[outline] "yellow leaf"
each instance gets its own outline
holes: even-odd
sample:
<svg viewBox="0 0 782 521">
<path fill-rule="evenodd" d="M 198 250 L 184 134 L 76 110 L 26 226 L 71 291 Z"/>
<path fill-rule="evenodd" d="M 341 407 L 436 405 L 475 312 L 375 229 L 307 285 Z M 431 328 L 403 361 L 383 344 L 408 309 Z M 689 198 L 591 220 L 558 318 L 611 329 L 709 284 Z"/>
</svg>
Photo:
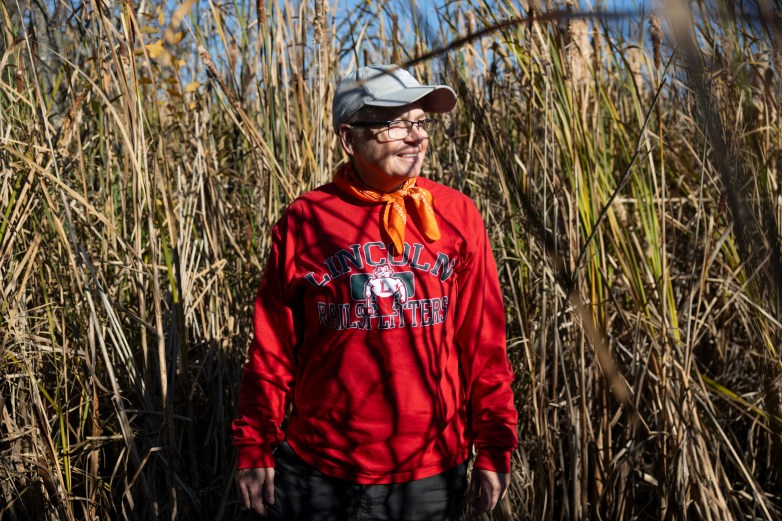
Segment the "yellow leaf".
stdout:
<svg viewBox="0 0 782 521">
<path fill-rule="evenodd" d="M 184 34 L 176 32 L 184 18 L 196 2 L 196 0 L 185 0 L 173 13 L 171 17 L 169 26 L 165 29 L 165 37 L 166 41 L 173 44 L 178 43 L 184 38 Z"/>
<path fill-rule="evenodd" d="M 165 14 L 162 8 L 159 5 L 158 10 L 158 17 L 157 15 L 158 24 L 162 27 L 165 23 Z"/>
<path fill-rule="evenodd" d="M 185 32 L 176 32 L 170 31 L 170 26 L 165 33 L 165 38 L 168 43 L 173 44 L 177 44 L 182 41 L 185 36 Z"/>
<path fill-rule="evenodd" d="M 197 103 L 194 101 L 189 103 L 188 108 L 190 110 L 195 110 L 197 107 Z"/>
<path fill-rule="evenodd" d="M 196 91 L 200 86 L 200 82 L 195 81 L 190 83 L 185 87 L 185 92 L 188 93 Z"/>
<path fill-rule="evenodd" d="M 162 40 L 158 40 L 154 43 L 148 44 L 145 46 L 151 58 L 155 59 L 157 58 L 166 52 Z"/>
<path fill-rule="evenodd" d="M 147 85 L 152 84 L 152 80 L 150 78 L 143 76 L 142 76 L 138 78 L 138 84 L 145 85 Z"/>
<path fill-rule="evenodd" d="M 159 29 L 154 27 L 148 26 L 143 26 L 145 27 L 141 27 L 140 32 L 144 34 L 153 34 L 157 33 Z"/>
<path fill-rule="evenodd" d="M 172 66 L 172 62 L 173 56 L 168 50 L 164 50 L 164 52 L 158 57 L 156 61 L 163 66 L 168 67 Z"/>
</svg>

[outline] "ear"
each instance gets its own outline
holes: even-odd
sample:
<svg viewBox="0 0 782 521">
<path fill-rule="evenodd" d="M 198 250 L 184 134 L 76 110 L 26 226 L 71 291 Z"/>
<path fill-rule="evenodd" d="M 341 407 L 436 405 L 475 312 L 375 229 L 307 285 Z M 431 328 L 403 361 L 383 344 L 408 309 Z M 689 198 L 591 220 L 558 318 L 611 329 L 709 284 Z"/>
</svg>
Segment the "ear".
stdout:
<svg viewBox="0 0 782 521">
<path fill-rule="evenodd" d="M 339 126 L 338 130 L 338 134 L 340 138 L 341 145 L 343 150 L 348 156 L 353 157 L 355 153 L 355 136 L 352 129 L 347 125 L 344 124 Z"/>
</svg>

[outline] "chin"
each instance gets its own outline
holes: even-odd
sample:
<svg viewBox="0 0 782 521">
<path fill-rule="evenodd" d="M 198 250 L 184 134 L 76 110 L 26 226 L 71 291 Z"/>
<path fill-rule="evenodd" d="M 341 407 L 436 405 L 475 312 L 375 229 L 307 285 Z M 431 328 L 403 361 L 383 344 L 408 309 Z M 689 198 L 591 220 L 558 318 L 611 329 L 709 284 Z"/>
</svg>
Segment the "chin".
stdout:
<svg viewBox="0 0 782 521">
<path fill-rule="evenodd" d="M 406 179 L 411 179 L 419 176 L 421 172 L 421 168 L 412 168 L 414 169 L 401 170 L 393 174 L 392 173 L 393 177 L 405 178 Z"/>
<path fill-rule="evenodd" d="M 393 177 L 403 182 L 412 179 L 419 177 L 419 173 L 404 173 L 406 174 L 394 175 Z"/>
</svg>

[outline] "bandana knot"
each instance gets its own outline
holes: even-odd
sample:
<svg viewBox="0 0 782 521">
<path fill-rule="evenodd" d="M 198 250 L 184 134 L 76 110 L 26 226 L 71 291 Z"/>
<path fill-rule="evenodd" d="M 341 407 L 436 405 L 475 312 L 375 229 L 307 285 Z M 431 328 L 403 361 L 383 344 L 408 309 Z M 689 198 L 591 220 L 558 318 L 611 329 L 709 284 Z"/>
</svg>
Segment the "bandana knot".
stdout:
<svg viewBox="0 0 782 521">
<path fill-rule="evenodd" d="M 345 164 L 335 172 L 333 180 L 338 188 L 344 192 L 366 202 L 385 202 L 383 214 L 383 227 L 385 232 L 391 240 L 397 254 L 403 253 L 405 228 L 407 222 L 406 199 L 412 202 L 421 221 L 423 234 L 431 241 L 440 240 L 440 233 L 433 209 L 433 197 L 430 191 L 424 188 L 415 186 L 416 178 L 407 180 L 397 191 L 389 193 L 378 192 L 366 186 L 357 179 L 350 164 Z"/>
</svg>

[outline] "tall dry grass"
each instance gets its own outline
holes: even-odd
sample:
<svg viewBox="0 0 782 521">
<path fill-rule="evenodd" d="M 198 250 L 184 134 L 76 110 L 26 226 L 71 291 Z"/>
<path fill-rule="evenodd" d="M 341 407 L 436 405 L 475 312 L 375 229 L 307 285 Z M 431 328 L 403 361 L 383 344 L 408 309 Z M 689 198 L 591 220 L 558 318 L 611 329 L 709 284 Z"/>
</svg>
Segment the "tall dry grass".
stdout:
<svg viewBox="0 0 782 521">
<path fill-rule="evenodd" d="M 507 304 L 510 358 L 516 370 L 521 446 L 514 456 L 514 482 L 499 519 L 780 519 L 780 229 L 779 20 L 768 2 L 740 7 L 728 2 L 668 3 L 650 19 L 630 14 L 581 17 L 575 5 L 476 0 L 449 3 L 428 15 L 396 2 L 363 3 L 350 10 L 335 2 L 182 3 L 24 3 L 5 0 L 0 13 L 0 519 L 237 519 L 240 513 L 232 485 L 233 456 L 228 432 L 249 334 L 252 298 L 265 260 L 270 226 L 293 197 L 328 180 L 341 155 L 329 125 L 333 80 L 348 68 L 372 62 L 406 62 L 423 81 L 447 81 L 460 91 L 460 104 L 433 141 L 427 175 L 469 193 L 483 212 L 494 244 Z"/>
</svg>

